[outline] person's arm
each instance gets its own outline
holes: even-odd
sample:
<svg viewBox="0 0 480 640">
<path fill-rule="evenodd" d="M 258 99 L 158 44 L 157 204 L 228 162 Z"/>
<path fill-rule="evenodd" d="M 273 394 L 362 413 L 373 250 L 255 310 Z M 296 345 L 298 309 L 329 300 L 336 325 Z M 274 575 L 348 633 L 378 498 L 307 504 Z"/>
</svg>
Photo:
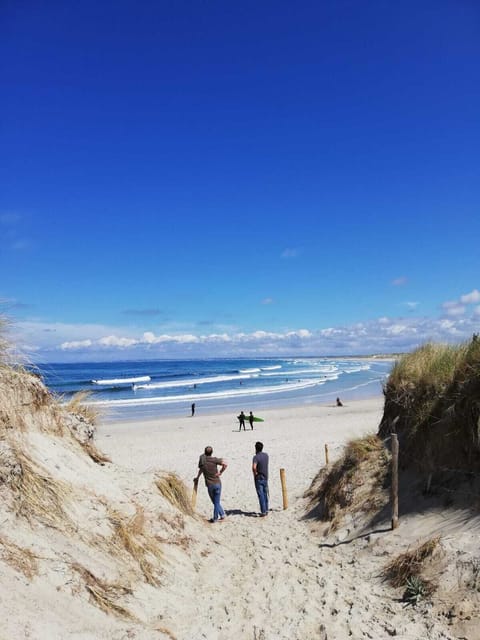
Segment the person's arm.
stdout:
<svg viewBox="0 0 480 640">
<path fill-rule="evenodd" d="M 252 470 L 254 478 L 258 475 L 257 468 L 257 463 L 254 457 L 252 464 Z"/>
<path fill-rule="evenodd" d="M 220 476 L 224 472 L 228 465 L 225 460 L 222 459 L 221 462 L 221 468 L 217 475 Z"/>
<path fill-rule="evenodd" d="M 197 475 L 193 480 L 194 483 L 197 484 L 200 476 L 202 475 L 203 471 L 204 470 L 200 467 L 199 467 Z"/>
</svg>

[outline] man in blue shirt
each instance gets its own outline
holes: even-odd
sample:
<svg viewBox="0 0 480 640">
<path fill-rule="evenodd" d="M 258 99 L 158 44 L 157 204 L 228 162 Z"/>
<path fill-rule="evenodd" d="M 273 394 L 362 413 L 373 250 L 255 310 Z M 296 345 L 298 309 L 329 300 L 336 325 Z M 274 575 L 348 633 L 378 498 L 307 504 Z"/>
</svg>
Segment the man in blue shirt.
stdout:
<svg viewBox="0 0 480 640">
<path fill-rule="evenodd" d="M 252 470 L 256 489 L 260 507 L 261 517 L 264 517 L 268 515 L 269 506 L 268 499 L 268 471 L 269 457 L 267 453 L 263 452 L 263 442 L 255 442 L 255 448 L 256 454 L 254 455 L 252 463 Z"/>
</svg>

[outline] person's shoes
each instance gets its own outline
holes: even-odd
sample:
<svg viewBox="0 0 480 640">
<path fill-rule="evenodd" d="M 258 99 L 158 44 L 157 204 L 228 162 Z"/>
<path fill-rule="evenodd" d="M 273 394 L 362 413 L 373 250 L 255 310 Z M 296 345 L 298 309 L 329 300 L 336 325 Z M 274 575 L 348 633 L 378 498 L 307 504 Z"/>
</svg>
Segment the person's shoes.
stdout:
<svg viewBox="0 0 480 640">
<path fill-rule="evenodd" d="M 262 513 L 261 512 L 260 517 L 264 517 L 268 516 L 268 512 L 264 513 Z"/>
<path fill-rule="evenodd" d="M 207 522 L 211 523 L 215 523 L 218 521 L 212 518 Z"/>
<path fill-rule="evenodd" d="M 221 521 L 225 520 L 225 516 L 220 516 L 222 517 L 219 517 L 220 522 Z"/>
</svg>

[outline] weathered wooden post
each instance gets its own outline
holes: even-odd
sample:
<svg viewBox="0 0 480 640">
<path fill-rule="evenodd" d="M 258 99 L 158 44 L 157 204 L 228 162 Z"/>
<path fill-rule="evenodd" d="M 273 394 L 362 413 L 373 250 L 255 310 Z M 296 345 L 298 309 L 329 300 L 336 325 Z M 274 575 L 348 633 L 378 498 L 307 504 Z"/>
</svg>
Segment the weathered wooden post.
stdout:
<svg viewBox="0 0 480 640">
<path fill-rule="evenodd" d="M 399 523 L 398 510 L 398 459 L 399 447 L 398 438 L 396 433 L 392 433 L 391 436 L 392 463 L 391 470 L 392 475 L 391 490 L 392 521 L 392 530 L 397 528 Z"/>
<path fill-rule="evenodd" d="M 285 469 L 281 468 L 280 471 L 280 477 L 282 489 L 283 507 L 284 510 L 288 508 L 288 500 L 286 482 Z"/>
<path fill-rule="evenodd" d="M 329 457 L 328 444 L 325 444 L 325 463 L 327 467 L 329 463 Z"/>
</svg>

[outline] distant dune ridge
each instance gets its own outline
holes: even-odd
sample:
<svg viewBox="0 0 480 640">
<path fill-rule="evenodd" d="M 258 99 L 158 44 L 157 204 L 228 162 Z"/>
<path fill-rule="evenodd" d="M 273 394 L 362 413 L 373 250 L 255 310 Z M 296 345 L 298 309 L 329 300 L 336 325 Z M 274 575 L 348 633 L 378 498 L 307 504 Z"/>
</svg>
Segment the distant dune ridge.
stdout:
<svg viewBox="0 0 480 640">
<path fill-rule="evenodd" d="M 425 434 L 409 444 L 412 400 L 400 404 L 405 384 L 395 369 L 385 388 L 385 407 L 381 398 L 335 405 L 301 407 L 261 412 L 265 422 L 239 434 L 231 416 L 221 414 L 189 417 L 97 426 L 86 396 L 62 405 L 33 373 L 7 365 L 3 348 L 0 369 L 0 551 L 2 638 L 60 640 L 70 637 L 111 640 L 167 638 L 171 639 L 252 640 L 375 638 L 479 638 L 480 554 L 478 550 L 478 503 L 474 502 L 476 463 L 473 425 L 478 424 L 478 402 L 468 395 L 478 381 L 478 352 L 476 343 L 467 347 L 463 366 L 457 363 L 453 380 L 442 383 L 444 413 L 416 423 L 415 431 L 440 428 L 432 449 Z M 208 443 L 229 462 L 222 480 L 226 523 L 210 525 L 211 505 L 200 482 L 196 513 L 191 509 L 190 494 L 198 456 Z M 398 427 L 402 451 L 418 450 L 427 463 L 423 469 L 402 459 L 400 528 L 389 532 L 389 450 L 385 445 L 390 428 L 399 413 Z M 271 511 L 268 518 L 257 518 L 258 506 L 250 471 L 254 442 L 261 438 L 270 457 Z M 437 453 L 439 437 L 453 447 L 455 464 L 466 463 L 461 484 L 438 466 L 446 459 Z M 454 439 L 440 416 L 457 417 L 465 427 L 467 436 Z M 289 493 L 289 509 L 283 511 L 278 469 L 285 468 Z M 324 445 L 328 443 L 333 463 L 324 467 Z M 456 399 L 452 410 L 446 392 Z"/>
</svg>

